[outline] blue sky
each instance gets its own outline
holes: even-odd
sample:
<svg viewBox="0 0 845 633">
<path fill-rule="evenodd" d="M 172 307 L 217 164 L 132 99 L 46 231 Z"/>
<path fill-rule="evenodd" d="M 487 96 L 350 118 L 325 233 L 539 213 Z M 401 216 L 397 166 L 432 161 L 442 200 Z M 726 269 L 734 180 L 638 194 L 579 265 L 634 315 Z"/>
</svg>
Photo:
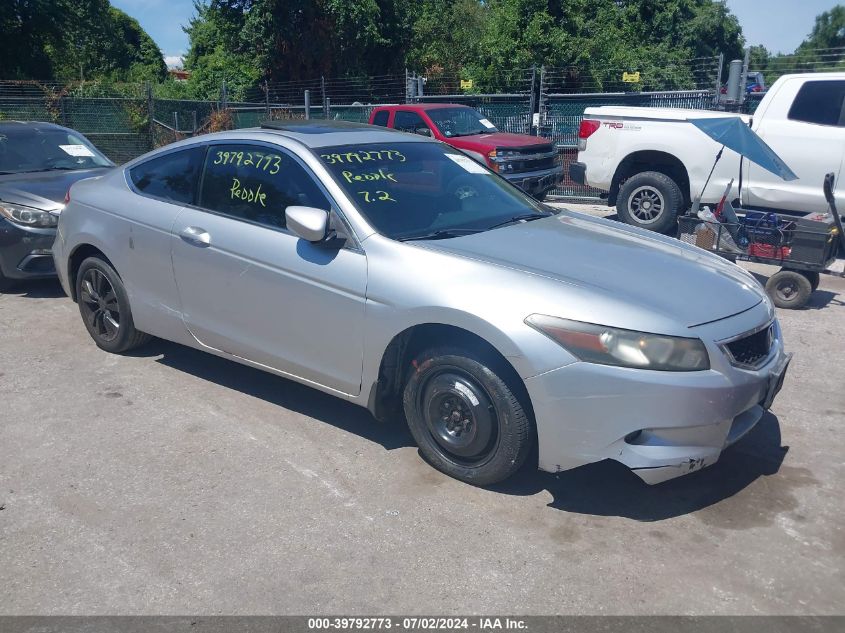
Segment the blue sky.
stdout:
<svg viewBox="0 0 845 633">
<path fill-rule="evenodd" d="M 728 7 L 739 19 L 749 44 L 762 44 L 774 52 L 792 52 L 811 30 L 815 16 L 823 11 L 828 10 L 837 4 L 836 0 L 727 0 Z M 165 55 L 175 57 L 187 52 L 188 40 L 181 27 L 188 22 L 194 12 L 192 0 L 111 0 L 113 4 L 137 19 L 157 43 Z"/>
</svg>

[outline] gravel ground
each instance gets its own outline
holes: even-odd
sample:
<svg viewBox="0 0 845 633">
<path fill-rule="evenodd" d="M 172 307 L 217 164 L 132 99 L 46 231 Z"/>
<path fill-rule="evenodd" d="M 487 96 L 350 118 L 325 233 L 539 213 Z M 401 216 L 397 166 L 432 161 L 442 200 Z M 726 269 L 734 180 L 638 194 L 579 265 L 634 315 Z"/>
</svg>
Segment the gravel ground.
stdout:
<svg viewBox="0 0 845 633">
<path fill-rule="evenodd" d="M 845 362 L 845 279 L 826 274 L 808 309 L 779 312 L 788 347 L 796 353 L 786 383 L 770 415 L 711 468 L 653 488 L 611 461 L 556 475 L 527 471 L 495 489 L 477 489 L 447 478 L 423 463 L 403 426 L 375 423 L 366 411 L 294 383 L 170 343 L 156 341 L 129 357 L 105 354 L 88 338 L 75 307 L 55 283 L 28 284 L 0 300 L 0 614 L 363 614 L 367 613 L 670 614 L 845 614 L 845 508 L 841 498 L 845 482 L 845 397 L 841 381 Z"/>
</svg>

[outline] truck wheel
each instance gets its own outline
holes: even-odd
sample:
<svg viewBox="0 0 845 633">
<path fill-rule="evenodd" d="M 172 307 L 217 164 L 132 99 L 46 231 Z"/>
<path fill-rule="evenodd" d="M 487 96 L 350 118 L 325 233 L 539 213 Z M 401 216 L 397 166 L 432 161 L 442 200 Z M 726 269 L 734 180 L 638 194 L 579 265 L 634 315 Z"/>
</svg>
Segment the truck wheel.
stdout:
<svg viewBox="0 0 845 633">
<path fill-rule="evenodd" d="M 468 350 L 452 347 L 441 347 L 421 352 L 410 365 L 403 393 L 403 404 L 409 428 L 426 460 L 440 471 L 457 479 L 480 486 L 496 483 L 514 474 L 526 460 L 534 440 L 531 422 L 518 397 L 503 378 L 494 370 L 495 364 Z"/>
<path fill-rule="evenodd" d="M 770 277 L 765 286 L 767 292 L 777 307 L 788 309 L 797 309 L 803 307 L 807 302 L 813 290 L 810 280 L 800 272 L 791 270 L 781 270 Z"/>
<path fill-rule="evenodd" d="M 678 184 L 670 177 L 660 172 L 648 171 L 633 175 L 622 186 L 617 196 L 617 211 L 620 218 L 625 222 L 634 226 L 658 232 L 665 233 L 675 230 L 677 217 L 683 208 L 684 197 Z"/>
</svg>

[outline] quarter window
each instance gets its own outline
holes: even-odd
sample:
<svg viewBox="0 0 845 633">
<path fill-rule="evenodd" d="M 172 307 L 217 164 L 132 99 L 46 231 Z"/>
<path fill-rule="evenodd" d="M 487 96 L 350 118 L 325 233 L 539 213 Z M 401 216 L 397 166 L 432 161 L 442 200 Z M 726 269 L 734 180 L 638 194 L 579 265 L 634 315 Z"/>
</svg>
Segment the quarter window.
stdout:
<svg viewBox="0 0 845 633">
<path fill-rule="evenodd" d="M 788 119 L 823 125 L 836 126 L 845 126 L 845 120 L 843 116 L 843 102 L 845 98 L 845 81 L 808 81 L 800 89 L 790 109 Z"/>
<path fill-rule="evenodd" d="M 129 175 L 133 184 L 137 189 L 145 194 L 166 200 L 182 204 L 195 204 L 198 178 L 201 169 L 205 147 L 199 146 L 183 150 L 172 152 L 144 162 L 129 170 Z"/>
<path fill-rule="evenodd" d="M 414 132 L 419 128 L 428 127 L 424 121 L 417 113 L 408 111 L 397 111 L 394 116 L 394 129 L 401 130 L 407 132 Z"/>
<path fill-rule="evenodd" d="M 373 124 L 380 126 L 387 127 L 388 123 L 389 115 L 389 111 L 385 110 L 381 110 L 376 113 L 373 119 Z"/>
<path fill-rule="evenodd" d="M 211 145 L 207 154 L 199 204 L 205 208 L 238 218 L 277 228 L 285 228 L 285 208 L 294 205 L 309 206 L 329 210 L 331 205 L 310 174 L 289 154 L 278 148 L 241 144 L 237 145 Z"/>
</svg>

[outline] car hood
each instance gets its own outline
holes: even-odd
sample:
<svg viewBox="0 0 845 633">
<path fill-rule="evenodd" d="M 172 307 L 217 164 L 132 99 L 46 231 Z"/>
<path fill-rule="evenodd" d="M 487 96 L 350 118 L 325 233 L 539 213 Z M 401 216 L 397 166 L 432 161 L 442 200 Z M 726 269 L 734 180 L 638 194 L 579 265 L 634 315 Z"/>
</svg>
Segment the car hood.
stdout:
<svg viewBox="0 0 845 633">
<path fill-rule="evenodd" d="M 72 184 L 83 179 L 105 174 L 110 168 L 96 168 L 90 169 L 70 171 L 64 170 L 57 170 L 42 172 L 0 175 L 0 200 L 23 205 L 47 211 L 57 211 L 61 210 L 66 193 Z"/>
<path fill-rule="evenodd" d="M 747 272 L 721 258 L 667 237 L 650 233 L 614 222 L 564 212 L 553 217 L 458 238 L 421 242 L 427 248 L 474 259 L 544 277 L 656 312 L 688 328 L 718 320 L 746 311 L 765 299 L 764 290 Z"/>
<path fill-rule="evenodd" d="M 496 148 L 530 148 L 553 145 L 552 141 L 544 138 L 525 135 L 501 132 L 468 136 L 451 137 L 447 139 L 449 144 L 460 149 L 466 149 L 480 151 Z"/>
</svg>

